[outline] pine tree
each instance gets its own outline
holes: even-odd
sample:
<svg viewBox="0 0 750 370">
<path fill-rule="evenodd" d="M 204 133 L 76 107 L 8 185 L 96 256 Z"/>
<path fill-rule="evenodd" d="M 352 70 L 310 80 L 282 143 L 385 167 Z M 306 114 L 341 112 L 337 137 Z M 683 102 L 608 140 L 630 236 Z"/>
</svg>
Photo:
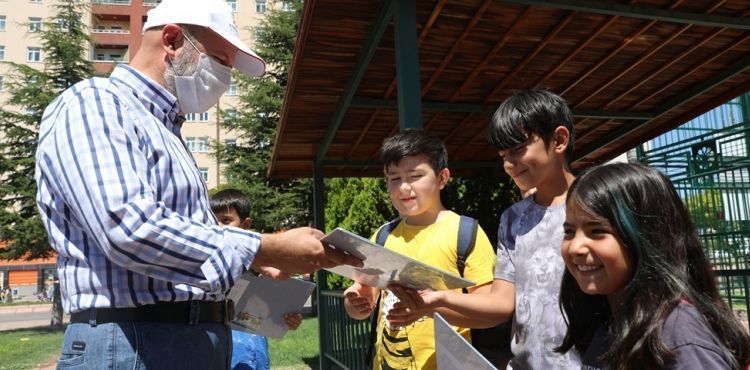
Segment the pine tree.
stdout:
<svg viewBox="0 0 750 370">
<path fill-rule="evenodd" d="M 38 213 L 35 201 L 37 188 L 34 176 L 34 163 L 38 129 L 44 109 L 58 94 L 75 83 L 92 75 L 94 71 L 86 56 L 86 46 L 90 43 L 82 20 L 84 3 L 74 0 L 66 0 L 55 4 L 56 16 L 45 22 L 39 33 L 42 53 L 45 57 L 43 69 L 38 70 L 26 65 L 14 63 L 5 63 L 9 68 L 6 85 L 9 97 L 0 111 L 0 198 L 0 240 L 9 245 L 0 251 L 0 258 L 5 259 L 48 257 L 52 251 Z"/>
<path fill-rule="evenodd" d="M 309 180 L 272 180 L 266 176 L 276 129 L 278 124 L 302 6 L 301 0 L 287 1 L 291 10 L 274 9 L 268 12 L 266 17 L 255 31 L 256 37 L 255 51 L 267 62 L 267 72 L 259 78 L 235 74 L 240 90 L 240 101 L 236 115 L 225 117 L 224 126 L 238 133 L 237 145 L 225 145 L 215 143 L 216 153 L 224 167 L 229 186 L 245 192 L 251 198 L 252 208 L 253 228 L 259 231 L 269 231 L 311 224 L 312 217 L 311 210 L 312 199 L 311 184 Z"/>
</svg>

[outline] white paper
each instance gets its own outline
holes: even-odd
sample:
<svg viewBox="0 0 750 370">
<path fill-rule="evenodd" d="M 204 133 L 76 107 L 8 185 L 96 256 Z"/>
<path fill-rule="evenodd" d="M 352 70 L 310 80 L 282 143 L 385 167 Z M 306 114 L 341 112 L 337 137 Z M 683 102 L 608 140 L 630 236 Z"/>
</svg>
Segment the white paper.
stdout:
<svg viewBox="0 0 750 370">
<path fill-rule="evenodd" d="M 437 364 L 438 370 L 472 369 L 473 370 L 498 370 L 485 358 L 464 338 L 439 314 L 435 313 L 433 316 L 435 336 L 435 345 Z"/>
<path fill-rule="evenodd" d="M 338 249 L 342 250 L 364 261 L 364 266 L 360 268 L 344 265 L 326 269 L 331 272 L 347 277 L 362 284 L 386 289 L 389 284 L 393 283 L 415 289 L 427 289 L 438 290 L 457 289 L 472 286 L 476 283 L 451 273 L 423 263 L 411 258 L 380 246 L 368 240 L 341 228 L 337 228 L 320 240 Z"/>
<path fill-rule="evenodd" d="M 233 329 L 252 333 L 268 337 L 277 338 L 283 337 L 288 329 L 282 318 L 283 314 L 300 312 L 316 285 L 313 283 L 293 278 L 285 280 L 275 280 L 262 276 L 255 276 L 251 273 L 245 273 L 236 283 L 229 293 L 228 298 L 235 302 L 235 318 L 230 322 Z"/>
</svg>

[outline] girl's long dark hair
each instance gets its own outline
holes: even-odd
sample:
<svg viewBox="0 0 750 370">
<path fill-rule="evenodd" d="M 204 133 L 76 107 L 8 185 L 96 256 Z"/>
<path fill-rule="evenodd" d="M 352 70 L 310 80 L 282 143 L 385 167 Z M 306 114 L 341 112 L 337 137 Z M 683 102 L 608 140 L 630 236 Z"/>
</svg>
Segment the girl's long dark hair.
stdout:
<svg viewBox="0 0 750 370">
<path fill-rule="evenodd" d="M 644 165 L 619 163 L 595 167 L 575 180 L 568 192 L 567 203 L 569 207 L 574 204 L 587 213 L 604 219 L 613 227 L 631 255 L 636 266 L 632 279 L 620 294 L 618 307 L 610 308 L 605 296 L 584 294 L 569 271 L 564 272 L 559 303 L 568 323 L 568 331 L 558 352 L 566 352 L 574 346 L 582 354 L 590 343 L 595 329 L 602 323 L 606 323 L 609 331 L 609 349 L 600 360 L 608 369 L 661 368 L 675 359 L 675 355 L 661 340 L 661 329 L 667 318 L 683 298 L 690 301 L 706 321 L 733 359 L 733 368 L 750 363 L 750 336 L 719 294 L 712 268 L 703 251 L 703 246 L 684 205 L 670 181 L 657 170 Z"/>
</svg>

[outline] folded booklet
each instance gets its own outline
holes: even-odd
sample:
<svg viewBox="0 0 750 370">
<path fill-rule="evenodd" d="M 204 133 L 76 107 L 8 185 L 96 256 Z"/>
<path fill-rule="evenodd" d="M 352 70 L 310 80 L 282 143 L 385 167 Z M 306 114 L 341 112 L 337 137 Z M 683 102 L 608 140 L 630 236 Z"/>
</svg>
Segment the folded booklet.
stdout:
<svg viewBox="0 0 750 370">
<path fill-rule="evenodd" d="M 386 289 L 388 285 L 393 283 L 415 289 L 427 289 L 438 290 L 457 289 L 472 286 L 476 283 L 454 274 L 423 263 L 412 258 L 382 247 L 367 239 L 340 228 L 337 228 L 320 240 L 335 248 L 346 252 L 364 261 L 364 266 L 359 268 L 346 265 L 337 266 L 326 270 L 349 278 L 362 284 Z"/>
<path fill-rule="evenodd" d="M 435 343 L 435 350 L 438 370 L 468 369 L 477 370 L 498 370 L 484 357 L 464 338 L 439 314 L 435 313 L 433 316 L 434 321 Z"/>
<path fill-rule="evenodd" d="M 282 318 L 283 314 L 300 312 L 316 285 L 313 283 L 293 278 L 285 280 L 275 280 L 262 276 L 256 276 L 251 273 L 245 273 L 236 283 L 229 293 L 228 298 L 235 302 L 235 318 L 230 322 L 233 329 L 252 333 L 268 337 L 277 338 L 283 337 L 288 329 Z"/>
</svg>

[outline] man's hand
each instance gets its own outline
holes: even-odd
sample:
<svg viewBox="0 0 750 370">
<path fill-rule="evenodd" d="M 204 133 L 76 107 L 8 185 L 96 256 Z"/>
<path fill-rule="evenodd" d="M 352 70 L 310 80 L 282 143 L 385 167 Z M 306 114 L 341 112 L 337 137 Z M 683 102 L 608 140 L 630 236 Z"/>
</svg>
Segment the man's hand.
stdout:
<svg viewBox="0 0 750 370">
<path fill-rule="evenodd" d="M 374 303 L 374 298 L 375 292 L 373 287 L 356 283 L 355 283 L 344 291 L 344 302 L 347 313 L 354 319 L 361 320 L 370 316 L 373 311 Z"/>
<path fill-rule="evenodd" d="M 324 235 L 321 231 L 307 227 L 302 227 L 275 234 L 262 234 L 260 247 L 253 262 L 252 267 L 269 266 L 277 268 L 288 274 L 305 273 L 313 272 L 323 268 L 329 268 L 344 264 L 360 267 L 363 265 L 361 260 L 323 244 L 320 240 Z"/>
<path fill-rule="evenodd" d="M 386 317 L 389 323 L 394 326 L 407 326 L 425 316 L 431 316 L 439 305 L 439 303 L 443 297 L 444 292 L 440 291 L 423 290 L 419 291 L 398 285 L 391 285 L 387 288 L 400 300 L 391 309 Z"/>
</svg>

